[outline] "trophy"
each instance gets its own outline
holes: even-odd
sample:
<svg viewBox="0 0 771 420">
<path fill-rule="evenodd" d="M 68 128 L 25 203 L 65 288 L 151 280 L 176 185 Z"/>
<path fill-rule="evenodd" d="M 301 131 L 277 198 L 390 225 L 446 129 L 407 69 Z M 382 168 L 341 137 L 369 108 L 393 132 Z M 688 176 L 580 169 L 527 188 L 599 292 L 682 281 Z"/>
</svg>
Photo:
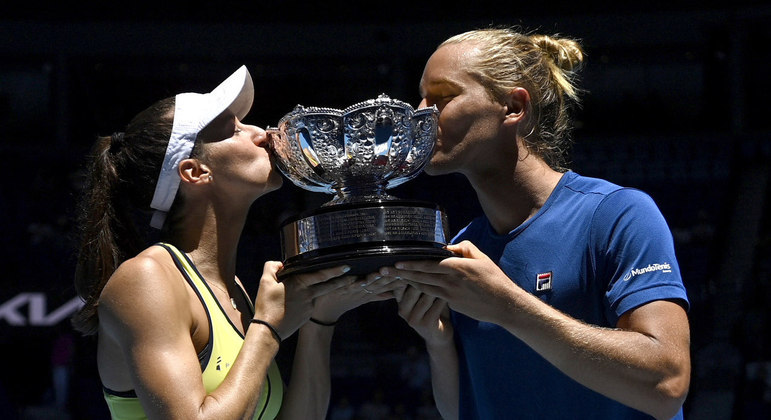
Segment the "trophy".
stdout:
<svg viewBox="0 0 771 420">
<path fill-rule="evenodd" d="M 285 265 L 278 277 L 345 264 L 351 266 L 350 274 L 363 275 L 401 260 L 428 259 L 442 259 L 452 255 L 445 247 L 448 233 L 447 218 L 442 208 L 430 202 L 398 199 L 385 191 L 416 177 L 430 159 L 436 141 L 438 112 L 435 106 L 416 110 L 408 104 L 382 94 L 376 98 L 358 103 L 343 109 L 298 106 L 280 120 L 277 127 L 267 129 L 277 166 L 282 174 L 296 185 L 308 191 L 334 194 L 334 198 L 317 209 L 292 217 L 281 224 L 282 257 Z"/>
</svg>

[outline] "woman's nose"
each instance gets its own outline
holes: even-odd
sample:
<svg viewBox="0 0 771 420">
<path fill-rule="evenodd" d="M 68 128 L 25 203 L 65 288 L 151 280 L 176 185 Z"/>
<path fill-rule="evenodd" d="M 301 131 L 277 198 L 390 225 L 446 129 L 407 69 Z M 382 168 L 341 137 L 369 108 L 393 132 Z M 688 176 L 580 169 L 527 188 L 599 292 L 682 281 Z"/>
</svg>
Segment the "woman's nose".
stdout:
<svg viewBox="0 0 771 420">
<path fill-rule="evenodd" d="M 253 131 L 253 135 L 252 140 L 254 144 L 260 147 L 268 147 L 268 137 L 265 130 L 257 126 L 251 126 Z"/>
</svg>

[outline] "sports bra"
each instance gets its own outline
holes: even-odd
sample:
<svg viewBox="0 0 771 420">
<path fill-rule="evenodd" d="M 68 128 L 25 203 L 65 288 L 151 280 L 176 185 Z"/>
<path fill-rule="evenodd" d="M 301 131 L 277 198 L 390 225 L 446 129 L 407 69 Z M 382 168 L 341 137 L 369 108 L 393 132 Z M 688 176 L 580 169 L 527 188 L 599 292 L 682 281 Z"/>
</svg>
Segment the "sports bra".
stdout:
<svg viewBox="0 0 771 420">
<path fill-rule="evenodd" d="M 201 364 L 203 382 L 207 393 L 214 391 L 224 380 L 242 347 L 244 337 L 227 316 L 210 288 L 187 255 L 168 243 L 161 243 L 157 245 L 164 247 L 170 254 L 176 265 L 201 301 L 206 312 L 209 324 L 210 340 L 198 356 Z M 273 419 L 277 416 L 283 399 L 284 386 L 277 364 L 272 360 L 255 412 L 254 419 Z M 135 420 L 147 418 L 134 391 L 116 392 L 103 387 L 103 393 L 113 420 Z M 240 289 L 253 312 L 253 307 L 244 290 Z"/>
</svg>

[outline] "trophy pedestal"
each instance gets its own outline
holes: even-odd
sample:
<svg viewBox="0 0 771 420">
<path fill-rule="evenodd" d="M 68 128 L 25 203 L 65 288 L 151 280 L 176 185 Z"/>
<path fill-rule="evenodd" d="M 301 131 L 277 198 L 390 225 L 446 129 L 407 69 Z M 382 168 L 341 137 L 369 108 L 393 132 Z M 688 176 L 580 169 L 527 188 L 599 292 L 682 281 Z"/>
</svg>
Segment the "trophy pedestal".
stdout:
<svg viewBox="0 0 771 420">
<path fill-rule="evenodd" d="M 448 229 L 446 216 L 441 208 L 435 204 L 419 201 L 391 200 L 385 201 L 329 205 L 289 220 L 282 225 L 281 234 L 284 267 L 279 273 L 279 278 L 345 264 L 351 266 L 350 275 L 364 275 L 377 271 L 380 267 L 392 265 L 397 261 L 427 259 L 439 260 L 454 255 L 445 249 Z"/>
</svg>

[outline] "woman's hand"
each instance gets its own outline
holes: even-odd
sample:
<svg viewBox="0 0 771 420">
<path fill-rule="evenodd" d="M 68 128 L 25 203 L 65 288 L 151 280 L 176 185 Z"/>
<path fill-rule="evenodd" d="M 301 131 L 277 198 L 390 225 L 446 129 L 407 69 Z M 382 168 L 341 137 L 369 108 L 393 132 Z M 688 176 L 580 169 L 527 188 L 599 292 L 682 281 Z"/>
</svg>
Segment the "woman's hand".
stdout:
<svg viewBox="0 0 771 420">
<path fill-rule="evenodd" d="M 312 318 L 325 323 L 334 323 L 346 312 L 367 303 L 386 300 L 394 297 L 394 279 L 380 276 L 375 273 L 370 275 L 363 279 L 331 291 L 315 299 Z"/>
<path fill-rule="evenodd" d="M 315 272 L 295 275 L 278 281 L 277 273 L 283 266 L 280 262 L 270 261 L 265 263 L 264 269 L 255 303 L 255 318 L 264 320 L 275 327 L 282 339 L 289 337 L 310 318 L 314 307 L 314 299 L 350 285 L 356 280 L 355 276 L 342 276 L 350 269 L 346 266 L 341 266 L 320 270 Z"/>
</svg>

